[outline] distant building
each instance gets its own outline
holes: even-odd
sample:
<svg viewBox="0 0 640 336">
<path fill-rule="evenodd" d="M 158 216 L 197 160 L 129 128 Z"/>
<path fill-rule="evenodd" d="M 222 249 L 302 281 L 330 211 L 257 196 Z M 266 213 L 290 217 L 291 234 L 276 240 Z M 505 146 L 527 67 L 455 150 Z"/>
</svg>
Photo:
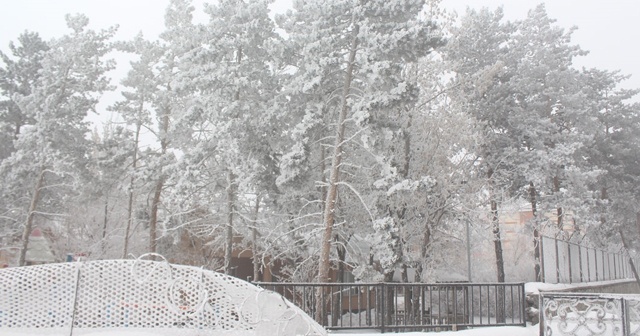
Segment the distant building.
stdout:
<svg viewBox="0 0 640 336">
<path fill-rule="evenodd" d="M 25 260 L 27 265 L 36 265 L 41 264 L 52 263 L 56 262 L 55 257 L 51 251 L 50 244 L 39 228 L 36 228 L 30 233 L 29 244 L 27 251 Z"/>
</svg>

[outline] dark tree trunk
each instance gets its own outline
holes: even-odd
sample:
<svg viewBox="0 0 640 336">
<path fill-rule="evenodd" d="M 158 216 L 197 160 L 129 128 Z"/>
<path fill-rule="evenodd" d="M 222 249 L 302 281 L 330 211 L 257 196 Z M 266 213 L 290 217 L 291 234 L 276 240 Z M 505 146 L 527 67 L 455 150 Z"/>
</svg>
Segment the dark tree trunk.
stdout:
<svg viewBox="0 0 640 336">
<path fill-rule="evenodd" d="M 331 242 L 333 235 L 334 218 L 336 209 L 337 195 L 337 190 L 339 179 L 343 144 L 345 137 L 347 110 L 348 112 L 348 96 L 351 90 L 351 84 L 353 77 L 355 59 L 357 51 L 359 26 L 355 25 L 352 34 L 352 42 L 350 47 L 347 67 L 345 74 L 339 117 L 337 121 L 336 135 L 328 186 L 327 195 L 323 217 L 324 225 L 324 231 L 321 242 L 321 252 L 319 260 L 318 275 L 317 280 L 320 284 L 328 282 L 330 266 L 330 256 Z M 322 308 L 325 304 L 322 301 L 322 290 L 316 291 L 316 321 L 322 322 Z"/>
<path fill-rule="evenodd" d="M 141 129 L 141 122 L 136 123 L 136 130 L 134 144 L 134 148 L 132 160 L 132 174 L 130 178 L 129 193 L 128 205 L 127 212 L 127 221 L 125 229 L 124 238 L 123 254 L 122 258 L 126 259 L 128 252 L 128 248 L 130 235 L 130 231 L 133 224 L 133 210 L 134 188 L 135 176 L 137 165 L 138 148 L 140 131 Z"/>
<path fill-rule="evenodd" d="M 253 221 L 253 226 L 251 231 L 252 237 L 252 253 L 253 259 L 252 257 L 253 265 L 253 280 L 257 282 L 262 281 L 260 274 L 260 260 L 258 250 L 257 238 L 258 234 L 257 225 L 260 206 L 260 202 L 261 200 L 259 194 L 256 197 L 256 202 L 254 210 Z"/>
<path fill-rule="evenodd" d="M 563 216 L 564 218 L 563 208 L 559 206 L 558 206 L 556 210 L 557 218 L 557 227 L 559 231 L 559 232 L 563 233 L 564 229 Z M 557 195 L 560 191 L 560 180 L 558 176 L 556 174 L 553 179 L 554 191 Z M 563 236 L 564 239 L 564 233 L 562 236 Z"/>
<path fill-rule="evenodd" d="M 339 235 L 335 235 L 336 250 L 338 257 L 338 263 L 337 276 L 336 283 L 345 283 L 345 267 L 346 255 L 347 251 L 344 245 L 345 243 L 340 239 Z M 331 315 L 332 319 L 332 326 L 336 326 L 339 322 L 339 318 L 342 314 L 342 300 L 350 300 L 347 298 L 343 298 L 342 294 L 332 298 L 334 303 L 333 311 Z M 346 295 L 351 295 L 350 293 Z"/>
<path fill-rule="evenodd" d="M 534 270 L 535 278 L 537 282 L 542 282 L 541 265 L 540 240 L 539 225 L 537 217 L 537 192 L 534 183 L 530 181 L 529 190 L 529 194 L 531 206 L 532 216 L 533 229 L 534 247 Z"/>
<path fill-rule="evenodd" d="M 164 177 L 161 177 L 157 182 L 154 193 L 151 206 L 151 210 L 149 222 L 149 253 L 157 253 L 157 234 L 158 210 L 158 206 L 160 202 L 161 195 L 164 184 Z"/>
<path fill-rule="evenodd" d="M 491 203 L 492 223 L 493 230 L 494 248 L 496 259 L 497 281 L 501 283 L 505 282 L 505 275 L 504 266 L 503 251 L 501 241 L 499 222 L 498 211 L 498 206 L 496 201 L 492 199 Z"/>
<path fill-rule="evenodd" d="M 19 257 L 19 266 L 25 266 L 26 262 L 26 256 L 27 250 L 29 246 L 29 237 L 31 233 L 33 226 L 33 222 L 35 214 L 38 204 L 40 200 L 41 191 L 43 186 L 44 181 L 45 167 L 41 166 L 39 174 L 33 192 L 27 216 L 27 221 L 26 221 L 22 236 L 22 244 Z"/>
<path fill-rule="evenodd" d="M 228 175 L 227 202 L 227 209 L 228 213 L 227 220 L 225 240 L 225 247 L 224 270 L 226 275 L 232 275 L 232 262 L 233 240 L 233 222 L 235 207 L 235 177 L 233 173 L 229 170 Z"/>
<path fill-rule="evenodd" d="M 107 250 L 107 244 L 106 240 L 108 224 L 108 213 L 109 197 L 109 193 L 107 192 L 105 196 L 103 221 L 102 234 L 101 246 L 102 250 L 102 257 L 106 256 Z"/>
</svg>

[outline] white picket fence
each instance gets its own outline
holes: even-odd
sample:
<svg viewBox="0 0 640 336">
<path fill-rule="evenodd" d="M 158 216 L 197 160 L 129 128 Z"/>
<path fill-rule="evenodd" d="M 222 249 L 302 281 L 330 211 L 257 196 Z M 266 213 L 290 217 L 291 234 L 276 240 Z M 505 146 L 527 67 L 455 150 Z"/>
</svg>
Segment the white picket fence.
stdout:
<svg viewBox="0 0 640 336">
<path fill-rule="evenodd" d="M 278 294 L 262 289 L 240 279 L 195 267 L 175 265 L 162 261 L 153 261 L 141 258 L 134 260 L 110 260 L 53 264 L 2 269 L 0 273 L 0 331 L 47 330 L 69 335 L 77 331 L 100 328 L 130 328 L 174 330 L 179 334 L 188 330 L 198 330 L 200 335 L 208 334 L 253 335 L 326 335 L 326 331 L 305 313 Z"/>
</svg>

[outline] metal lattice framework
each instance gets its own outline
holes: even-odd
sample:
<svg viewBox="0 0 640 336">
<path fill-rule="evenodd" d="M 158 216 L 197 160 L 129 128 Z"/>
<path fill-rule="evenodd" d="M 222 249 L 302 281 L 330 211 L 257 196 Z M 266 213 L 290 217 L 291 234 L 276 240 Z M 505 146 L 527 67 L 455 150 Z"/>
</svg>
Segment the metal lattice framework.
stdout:
<svg viewBox="0 0 640 336">
<path fill-rule="evenodd" d="M 236 278 L 195 267 L 173 265 L 163 261 L 145 260 L 141 257 L 135 260 L 113 260 L 52 264 L 4 269 L 0 270 L 0 330 L 5 328 L 24 329 L 58 329 L 62 330 L 108 328 L 146 328 L 209 331 L 233 335 L 326 335 L 325 330 L 302 311 L 278 294 L 258 287 Z"/>
</svg>

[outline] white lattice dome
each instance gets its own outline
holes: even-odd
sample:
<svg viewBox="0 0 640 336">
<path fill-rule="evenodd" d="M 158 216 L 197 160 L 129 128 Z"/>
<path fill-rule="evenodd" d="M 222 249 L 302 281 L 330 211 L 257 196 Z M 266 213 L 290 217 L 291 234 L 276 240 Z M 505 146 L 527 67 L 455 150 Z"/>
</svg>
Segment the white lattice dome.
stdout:
<svg viewBox="0 0 640 336">
<path fill-rule="evenodd" d="M 155 334 L 174 335 L 326 335 L 325 330 L 311 318 L 277 293 L 267 291 L 239 279 L 218 273 L 194 267 L 173 265 L 169 263 L 137 259 L 139 260 L 111 260 L 52 264 L 0 269 L 0 331 L 41 331 L 79 334 L 96 329 L 153 329 Z"/>
</svg>

